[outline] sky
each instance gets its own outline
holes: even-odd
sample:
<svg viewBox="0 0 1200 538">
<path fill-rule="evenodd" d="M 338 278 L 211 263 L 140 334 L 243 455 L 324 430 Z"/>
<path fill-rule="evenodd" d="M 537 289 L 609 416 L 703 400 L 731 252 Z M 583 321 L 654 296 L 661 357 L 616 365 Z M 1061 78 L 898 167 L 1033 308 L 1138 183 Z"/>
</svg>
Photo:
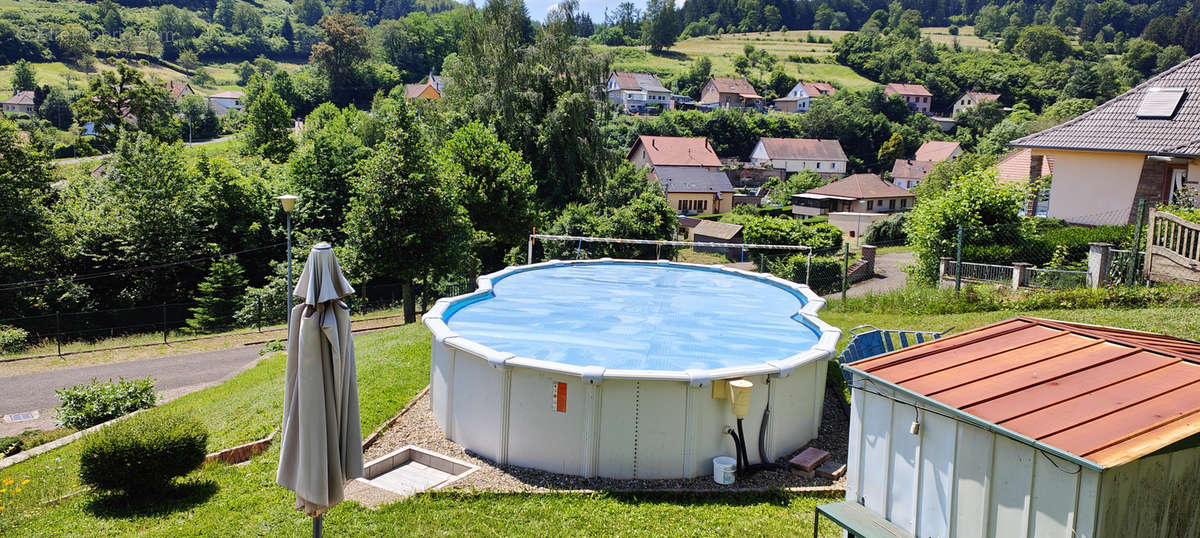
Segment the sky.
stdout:
<svg viewBox="0 0 1200 538">
<path fill-rule="evenodd" d="M 603 22 L 606 7 L 611 11 L 615 10 L 616 6 L 624 0 L 580 0 L 580 9 L 590 14 L 593 22 L 598 24 Z M 544 21 L 547 13 L 552 6 L 557 5 L 559 0 L 525 0 L 529 15 L 533 20 Z M 646 0 L 630 0 L 641 10 L 645 8 Z M 676 5 L 682 5 L 682 0 L 676 0 Z"/>
</svg>

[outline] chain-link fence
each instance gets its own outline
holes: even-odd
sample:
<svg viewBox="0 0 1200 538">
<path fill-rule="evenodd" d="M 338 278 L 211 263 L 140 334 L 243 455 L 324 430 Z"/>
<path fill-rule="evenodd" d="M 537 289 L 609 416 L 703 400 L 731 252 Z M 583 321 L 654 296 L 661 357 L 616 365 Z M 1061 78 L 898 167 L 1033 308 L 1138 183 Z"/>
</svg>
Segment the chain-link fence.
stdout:
<svg viewBox="0 0 1200 538">
<path fill-rule="evenodd" d="M 567 260 L 612 258 L 617 259 L 659 260 L 706 265 L 726 265 L 746 270 L 770 273 L 794 282 L 809 285 L 817 294 L 826 295 L 841 292 L 856 281 L 864 279 L 859 275 L 869 272 L 873 276 L 873 265 L 866 267 L 858 254 L 851 251 L 848 244 L 838 248 L 816 249 L 801 245 L 770 245 L 744 244 L 739 242 L 667 241 L 535 234 L 531 236 L 526 262 L 531 263 L 553 259 Z"/>
<path fill-rule="evenodd" d="M 40 315 L 0 319 L 0 324 L 20 328 L 28 333 L 27 342 L 33 345 L 54 345 L 48 352 L 62 354 L 62 345 L 70 343 L 95 343 L 93 347 L 83 346 L 81 350 L 98 350 L 111 348 L 104 341 L 114 338 L 144 336 L 122 346 L 164 343 L 241 330 L 259 332 L 286 324 L 286 317 L 277 309 L 272 309 L 257 298 L 244 316 L 228 318 L 226 323 L 197 328 L 190 324 L 200 303 L 196 302 L 165 303 L 88 311 L 47 313 Z M 403 285 L 399 283 L 368 283 L 355 284 L 356 292 L 345 299 L 353 314 L 357 316 L 398 308 L 403 304 Z M 418 308 L 423 311 L 440 297 L 460 295 L 473 289 L 474 283 L 463 278 L 415 285 L 413 290 Z"/>
<path fill-rule="evenodd" d="M 954 238 L 943 241 L 942 256 L 937 268 L 939 283 L 960 288 L 963 283 L 982 283 L 1024 288 L 1059 289 L 1138 284 L 1144 282 L 1143 273 L 1147 209 L 1144 200 L 1132 211 L 1085 215 L 1064 219 L 1033 217 L 1002 225 L 981 226 L 959 225 Z"/>
</svg>

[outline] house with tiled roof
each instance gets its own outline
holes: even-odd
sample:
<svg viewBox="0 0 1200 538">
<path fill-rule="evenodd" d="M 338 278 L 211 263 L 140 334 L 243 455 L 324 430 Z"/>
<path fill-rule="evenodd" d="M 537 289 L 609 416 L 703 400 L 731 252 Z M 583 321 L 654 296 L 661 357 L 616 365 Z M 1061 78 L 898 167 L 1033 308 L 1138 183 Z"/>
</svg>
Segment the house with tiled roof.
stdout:
<svg viewBox="0 0 1200 538">
<path fill-rule="evenodd" d="M 659 183 L 671 207 L 683 215 L 703 215 L 728 212 L 732 209 L 734 190 L 726 174 L 721 171 L 699 166 L 657 166 L 648 174 L 648 178 Z"/>
<path fill-rule="evenodd" d="M 192 88 L 189 83 L 182 81 L 168 81 L 166 87 L 172 99 L 175 103 L 179 103 L 182 98 L 187 95 L 197 94 Z"/>
<path fill-rule="evenodd" d="M 1000 98 L 999 94 L 973 91 L 968 91 L 955 101 L 953 108 L 953 114 L 956 115 L 960 112 L 974 107 L 983 103 L 996 101 Z"/>
<path fill-rule="evenodd" d="M 723 108 L 757 108 L 763 99 L 745 77 L 740 78 L 720 77 L 710 77 L 701 90 L 699 105 L 708 105 Z"/>
<path fill-rule="evenodd" d="M 626 157 L 637 166 L 655 168 L 659 166 L 688 166 L 707 167 L 715 169 L 722 167 L 721 161 L 705 137 L 677 137 L 642 135 L 634 142 Z"/>
<path fill-rule="evenodd" d="M 907 190 L 914 187 L 930 173 L 936 163 L 928 161 L 909 159 L 897 159 L 894 163 L 891 173 L 891 178 L 893 183 Z"/>
<path fill-rule="evenodd" d="M 420 83 L 404 85 L 404 95 L 405 99 L 417 99 L 440 100 L 442 96 L 436 85 L 429 81 Z"/>
<path fill-rule="evenodd" d="M 227 114 L 231 110 L 241 111 L 244 107 L 243 101 L 245 97 L 245 93 L 238 90 L 229 90 L 213 94 L 207 97 L 210 108 L 219 116 Z"/>
<path fill-rule="evenodd" d="M 848 160 L 839 141 L 830 139 L 771 138 L 765 137 L 759 140 L 749 157 L 752 164 L 758 166 L 770 165 L 776 169 L 783 169 L 790 173 L 808 169 L 816 172 L 827 178 L 840 177 L 846 173 Z"/>
<path fill-rule="evenodd" d="M 19 91 L 14 95 L 1 103 L 4 114 L 18 114 L 33 115 L 34 111 L 34 91 L 25 90 Z"/>
<path fill-rule="evenodd" d="M 911 209 L 915 200 L 915 195 L 907 190 L 889 181 L 883 180 L 879 175 L 863 173 L 851 175 L 817 188 L 792 196 L 792 213 L 800 218 L 831 214 L 836 212 L 869 213 L 883 217 L 890 213 Z"/>
<path fill-rule="evenodd" d="M 648 105 L 656 104 L 665 109 L 671 107 L 671 91 L 664 87 L 656 75 L 648 73 L 622 72 L 614 71 L 610 73 L 606 86 L 605 92 L 610 102 L 617 106 L 626 110 L 639 110 Z"/>
<path fill-rule="evenodd" d="M 922 144 L 917 150 L 914 157 L 917 160 L 934 162 L 935 163 L 953 159 L 962 153 L 963 149 L 960 143 L 955 141 L 940 141 L 930 140 Z"/>
<path fill-rule="evenodd" d="M 1095 108 L 1062 124 L 1012 141 L 1012 147 L 1031 149 L 1033 158 L 1053 157 L 1054 173 L 1050 187 L 1047 216 L 1083 224 L 1121 224 L 1136 220 L 1139 202 L 1143 200 L 1149 205 L 1176 202 L 1182 193 L 1200 189 L 1200 170 L 1200 58 L 1198 54 Z"/>
<path fill-rule="evenodd" d="M 837 89 L 827 82 L 814 82 L 800 81 L 792 88 L 786 96 L 776 99 L 772 102 L 781 112 L 802 113 L 809 111 L 813 99 L 835 94 Z"/>
<path fill-rule="evenodd" d="M 898 95 L 905 99 L 912 111 L 928 115 L 931 115 L 931 103 L 932 95 L 930 91 L 923 86 L 918 84 L 898 83 L 889 83 L 885 85 L 884 92 L 886 96 Z"/>
</svg>

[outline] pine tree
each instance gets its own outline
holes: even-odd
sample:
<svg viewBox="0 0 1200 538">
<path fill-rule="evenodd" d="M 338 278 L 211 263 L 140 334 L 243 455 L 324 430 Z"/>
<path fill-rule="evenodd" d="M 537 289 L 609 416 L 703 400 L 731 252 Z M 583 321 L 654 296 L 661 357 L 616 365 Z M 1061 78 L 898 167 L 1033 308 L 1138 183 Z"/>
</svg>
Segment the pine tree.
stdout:
<svg viewBox="0 0 1200 538">
<path fill-rule="evenodd" d="M 208 275 L 198 286 L 197 306 L 189 309 L 192 315 L 187 321 L 190 327 L 199 331 L 211 331 L 230 326 L 234 323 L 234 315 L 239 309 L 239 300 L 246 291 L 247 285 L 243 270 L 234 257 L 222 257 L 210 267 Z"/>
</svg>

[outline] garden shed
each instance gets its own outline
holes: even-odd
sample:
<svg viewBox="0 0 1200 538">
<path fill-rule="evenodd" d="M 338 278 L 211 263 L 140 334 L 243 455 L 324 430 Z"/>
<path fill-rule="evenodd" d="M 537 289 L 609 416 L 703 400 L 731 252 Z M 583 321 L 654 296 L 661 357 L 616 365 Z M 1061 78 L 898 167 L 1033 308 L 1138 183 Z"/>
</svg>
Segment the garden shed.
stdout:
<svg viewBox="0 0 1200 538">
<path fill-rule="evenodd" d="M 1020 317 L 846 365 L 852 376 L 852 411 L 847 473 L 847 501 L 819 507 L 817 512 L 838 522 L 853 535 L 875 536 L 883 529 L 924 537 L 1175 537 L 1200 535 L 1200 378 L 1200 344 L 1168 336 L 1089 325 Z"/>
</svg>

